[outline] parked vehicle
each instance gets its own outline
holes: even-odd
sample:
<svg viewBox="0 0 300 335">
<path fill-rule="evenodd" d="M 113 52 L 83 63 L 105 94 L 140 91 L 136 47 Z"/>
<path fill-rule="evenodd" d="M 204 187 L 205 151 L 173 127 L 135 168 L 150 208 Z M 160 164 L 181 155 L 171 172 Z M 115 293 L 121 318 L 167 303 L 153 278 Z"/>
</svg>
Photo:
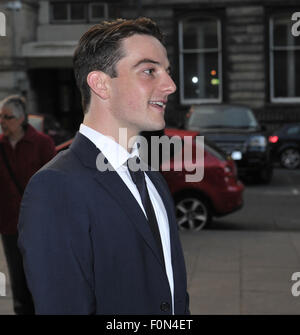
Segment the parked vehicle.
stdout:
<svg viewBox="0 0 300 335">
<path fill-rule="evenodd" d="M 176 153 L 171 157 L 170 166 L 170 171 L 161 171 L 167 182 L 175 202 L 177 222 L 180 230 L 201 230 L 209 224 L 214 216 L 219 217 L 233 212 L 241 208 L 243 204 L 243 195 L 244 185 L 237 179 L 237 170 L 234 161 L 212 143 L 205 141 L 204 150 L 204 178 L 198 182 L 186 182 L 186 175 L 191 173 L 184 168 L 192 162 L 186 162 L 180 171 L 174 171 L 174 165 L 176 165 Z M 193 152 L 195 152 L 196 140 L 197 132 L 174 129 L 166 129 L 164 133 L 168 136 L 179 136 L 184 140 L 184 136 L 192 136 L 193 140 L 192 144 L 193 148 Z M 179 153 L 179 157 L 183 157 L 184 153 Z M 163 162 L 161 169 L 163 170 Z"/>
<path fill-rule="evenodd" d="M 242 178 L 251 176 L 256 178 L 263 183 L 268 183 L 272 180 L 273 168 L 268 141 L 264 130 L 257 121 L 253 112 L 250 108 L 243 106 L 223 104 L 205 104 L 203 105 L 192 106 L 190 111 L 186 120 L 185 129 L 192 130 L 196 130 L 208 140 L 212 141 L 234 159 L 238 168 L 238 175 Z"/>
<path fill-rule="evenodd" d="M 281 166 L 288 169 L 297 169 L 300 165 L 300 123 L 294 123 L 292 124 L 287 124 L 278 129 L 272 133 L 269 137 L 269 141 L 271 149 L 271 155 L 275 162 L 280 162 Z"/>
<path fill-rule="evenodd" d="M 197 231 L 202 229 L 209 224 L 214 216 L 222 216 L 233 212 L 241 208 L 243 204 L 243 194 L 244 186 L 237 178 L 237 170 L 234 161 L 213 144 L 206 142 L 204 149 L 204 178 L 198 182 L 186 182 L 186 175 L 192 173 L 184 168 L 195 162 L 184 162 L 180 159 L 181 171 L 174 171 L 174 167 L 178 164 L 177 158 L 184 156 L 184 146 L 182 146 L 182 151 L 178 152 L 173 151 L 169 162 L 162 162 L 161 166 L 162 174 L 166 180 L 173 196 L 176 208 L 176 214 L 179 230 L 193 230 Z M 175 135 L 180 137 L 184 142 L 184 136 L 192 136 L 192 153 L 195 153 L 197 132 L 174 129 L 166 129 L 164 134 L 170 137 Z M 56 147 L 57 152 L 68 148 L 72 141 L 71 139 Z M 169 164 L 169 171 L 164 171 L 165 164 Z"/>
</svg>

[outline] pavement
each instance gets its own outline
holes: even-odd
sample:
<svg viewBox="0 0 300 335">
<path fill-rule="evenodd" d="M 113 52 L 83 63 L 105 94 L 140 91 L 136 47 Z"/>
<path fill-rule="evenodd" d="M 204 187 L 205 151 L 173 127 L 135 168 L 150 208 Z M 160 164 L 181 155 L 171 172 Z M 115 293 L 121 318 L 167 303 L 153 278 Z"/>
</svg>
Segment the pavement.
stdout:
<svg viewBox="0 0 300 335">
<path fill-rule="evenodd" d="M 6 285 L 5 286 L 5 296 L 2 296 L 3 283 L 1 281 L 0 284 L 0 315 L 12 315 L 15 313 L 13 312 L 12 295 L 9 280 L 8 271 L 6 262 L 3 250 L 2 241 L 0 237 L 0 273 L 4 274 L 5 278 Z M 1 275 L 0 280 L 4 277 L 2 276 Z"/>
<path fill-rule="evenodd" d="M 188 289 L 190 296 L 190 308 L 192 314 L 248 315 L 253 314 L 300 314 L 300 297 L 294 297 L 291 292 L 291 288 L 294 283 L 291 279 L 292 274 L 300 271 L 300 232 L 294 231 L 283 232 L 255 231 L 204 230 L 199 232 L 181 232 L 181 238 L 185 256 L 188 276 Z M 13 314 L 11 293 L 6 264 L 1 243 L 0 244 L 0 272 L 4 273 L 7 279 L 5 297 L 0 296 L 0 314 Z"/>
<path fill-rule="evenodd" d="M 192 314 L 251 315 L 264 314 L 300 314 L 300 296 L 296 297 L 292 295 L 291 288 L 296 282 L 291 280 L 292 274 L 300 271 L 300 232 L 269 232 L 204 230 L 198 233 L 182 233 L 181 238 L 185 256 L 188 278 L 188 288 L 190 296 L 190 308 Z M 298 289 L 300 294 L 300 286 Z"/>
</svg>

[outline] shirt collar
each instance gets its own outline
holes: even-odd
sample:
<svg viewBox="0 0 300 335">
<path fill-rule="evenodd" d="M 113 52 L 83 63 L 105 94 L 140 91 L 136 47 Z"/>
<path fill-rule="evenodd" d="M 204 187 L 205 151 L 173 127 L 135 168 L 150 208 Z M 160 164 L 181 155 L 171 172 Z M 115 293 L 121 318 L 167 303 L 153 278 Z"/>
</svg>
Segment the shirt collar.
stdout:
<svg viewBox="0 0 300 335">
<path fill-rule="evenodd" d="M 139 156 L 139 151 L 137 146 L 137 142 L 135 142 L 130 153 L 113 139 L 109 137 L 104 135 L 97 131 L 81 123 L 80 127 L 79 132 L 93 142 L 96 146 L 103 154 L 107 159 L 113 168 L 116 170 L 125 165 L 128 159 L 135 156 Z"/>
</svg>

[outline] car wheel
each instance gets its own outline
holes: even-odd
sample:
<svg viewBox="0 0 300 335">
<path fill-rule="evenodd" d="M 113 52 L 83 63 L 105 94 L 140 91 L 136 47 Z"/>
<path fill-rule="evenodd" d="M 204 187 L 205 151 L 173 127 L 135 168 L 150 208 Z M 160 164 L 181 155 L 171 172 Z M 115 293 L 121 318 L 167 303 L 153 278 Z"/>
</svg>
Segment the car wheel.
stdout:
<svg viewBox="0 0 300 335">
<path fill-rule="evenodd" d="M 300 151 L 294 148 L 286 148 L 280 155 L 280 160 L 281 164 L 284 168 L 291 169 L 296 169 L 300 164 Z"/>
<path fill-rule="evenodd" d="M 198 231 L 202 229 L 210 223 L 211 219 L 211 211 L 210 207 L 207 202 L 207 201 L 198 195 L 186 195 L 180 198 L 176 203 L 176 213 L 177 223 L 180 230 L 189 230 Z"/>
</svg>

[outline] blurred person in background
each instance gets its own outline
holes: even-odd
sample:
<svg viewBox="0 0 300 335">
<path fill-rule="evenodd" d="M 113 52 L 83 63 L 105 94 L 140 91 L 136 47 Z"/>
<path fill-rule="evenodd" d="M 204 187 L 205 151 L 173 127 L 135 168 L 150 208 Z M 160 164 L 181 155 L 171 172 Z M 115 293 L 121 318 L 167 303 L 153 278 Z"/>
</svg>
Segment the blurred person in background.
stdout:
<svg viewBox="0 0 300 335">
<path fill-rule="evenodd" d="M 23 268 L 22 258 L 17 245 L 18 234 L 17 229 L 18 218 L 21 200 L 25 187 L 31 176 L 37 171 L 55 155 L 55 148 L 53 140 L 48 136 L 37 131 L 28 123 L 28 119 L 26 111 L 26 103 L 24 98 L 20 96 L 14 95 L 6 98 L 0 102 L 0 122 L 2 133 L 0 136 L 0 183 L 1 187 L 0 196 L 0 232 L 2 239 L 3 247 L 8 267 L 13 298 L 13 303 L 15 314 L 34 314 L 34 308 L 32 298 L 27 286 Z"/>
</svg>

